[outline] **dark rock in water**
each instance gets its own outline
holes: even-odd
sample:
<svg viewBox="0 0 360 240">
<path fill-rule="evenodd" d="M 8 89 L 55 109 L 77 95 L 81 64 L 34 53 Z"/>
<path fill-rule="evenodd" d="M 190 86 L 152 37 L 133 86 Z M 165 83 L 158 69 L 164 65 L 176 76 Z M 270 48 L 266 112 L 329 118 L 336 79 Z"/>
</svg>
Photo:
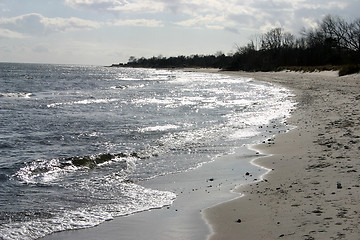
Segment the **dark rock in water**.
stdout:
<svg viewBox="0 0 360 240">
<path fill-rule="evenodd" d="M 114 155 L 108 153 L 106 154 L 101 154 L 94 159 L 97 164 L 99 164 L 109 161 L 114 158 Z"/>
<path fill-rule="evenodd" d="M 126 157 L 127 157 L 127 155 L 123 153 L 117 153 L 119 154 L 115 154 L 114 156 L 123 158 Z"/>
<path fill-rule="evenodd" d="M 236 219 L 238 220 L 235 222 L 240 223 L 243 221 L 241 219 Z"/>
<path fill-rule="evenodd" d="M 131 157 L 140 158 L 138 154 L 139 153 L 134 152 L 130 154 Z"/>
<path fill-rule="evenodd" d="M 210 179 L 207 180 L 211 182 L 214 181 L 214 178 L 210 178 Z"/>
<path fill-rule="evenodd" d="M 77 167 L 84 167 L 93 168 L 97 165 L 96 164 L 89 156 L 84 156 L 82 157 L 73 157 L 71 160 L 72 164 L 76 166 Z"/>
<path fill-rule="evenodd" d="M 338 182 L 337 185 L 337 189 L 342 189 L 342 184 Z"/>
<path fill-rule="evenodd" d="M 76 156 L 68 158 L 63 158 L 61 164 L 61 168 L 64 168 L 70 166 L 71 164 L 77 167 L 86 167 L 91 169 L 97 167 L 98 164 L 101 164 L 112 160 L 117 157 L 121 158 L 128 157 L 127 155 L 123 153 L 113 154 L 108 153 L 104 153 L 104 154 L 95 155 L 91 156 Z"/>
<path fill-rule="evenodd" d="M 129 87 L 127 86 L 115 86 L 115 88 L 120 89 L 125 89 Z"/>
<path fill-rule="evenodd" d="M 245 175 L 248 176 L 251 174 L 248 172 L 247 171 Z"/>
</svg>

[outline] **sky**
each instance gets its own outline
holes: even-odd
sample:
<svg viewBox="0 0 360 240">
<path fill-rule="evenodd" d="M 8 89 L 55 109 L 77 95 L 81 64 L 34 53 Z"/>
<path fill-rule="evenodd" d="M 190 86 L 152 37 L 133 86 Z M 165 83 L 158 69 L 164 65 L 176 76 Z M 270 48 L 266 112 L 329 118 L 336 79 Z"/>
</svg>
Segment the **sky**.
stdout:
<svg viewBox="0 0 360 240">
<path fill-rule="evenodd" d="M 220 52 L 228 54 L 236 51 L 236 46 L 244 46 L 255 36 L 266 32 L 275 27 L 280 27 L 296 35 L 304 28 L 313 28 L 326 14 L 337 15 L 348 21 L 353 21 L 360 17 L 360 0 L 354 0 L 216 0 L 0 0 L 0 62 L 52 63 L 57 64 L 76 64 L 109 65 L 113 63 L 127 62 L 130 56 L 140 57 L 189 55 L 196 54 L 213 54 Z"/>
</svg>

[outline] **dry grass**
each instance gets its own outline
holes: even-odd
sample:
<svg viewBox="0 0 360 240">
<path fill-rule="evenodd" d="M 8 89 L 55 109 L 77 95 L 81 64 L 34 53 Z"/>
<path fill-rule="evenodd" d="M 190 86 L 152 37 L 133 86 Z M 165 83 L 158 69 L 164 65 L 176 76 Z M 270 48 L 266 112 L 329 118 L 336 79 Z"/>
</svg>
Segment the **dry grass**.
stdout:
<svg viewBox="0 0 360 240">
<path fill-rule="evenodd" d="M 348 65 L 332 65 L 312 66 L 286 66 L 280 67 L 276 70 L 279 71 L 288 70 L 292 71 L 301 72 L 311 72 L 330 71 L 339 71 L 339 76 L 349 75 L 350 74 L 359 73 L 360 71 L 360 66 L 355 64 L 351 65 L 350 64 Z"/>
</svg>

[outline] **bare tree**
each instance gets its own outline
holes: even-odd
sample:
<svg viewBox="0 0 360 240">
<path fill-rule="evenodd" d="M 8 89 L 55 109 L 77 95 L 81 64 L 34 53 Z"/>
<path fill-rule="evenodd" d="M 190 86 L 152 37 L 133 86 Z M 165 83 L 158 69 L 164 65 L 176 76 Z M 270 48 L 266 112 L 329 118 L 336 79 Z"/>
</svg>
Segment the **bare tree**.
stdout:
<svg viewBox="0 0 360 240">
<path fill-rule="evenodd" d="M 294 46 L 295 41 L 295 37 L 290 33 L 285 32 L 284 33 L 282 28 L 274 28 L 260 37 L 261 39 L 261 49 L 264 50 L 278 49 L 281 48 L 290 47 Z"/>
<path fill-rule="evenodd" d="M 351 49 L 355 51 L 360 52 L 360 18 L 351 23 L 350 28 L 349 38 L 351 39 L 350 41 L 350 45 Z"/>
<path fill-rule="evenodd" d="M 354 51 L 360 51 L 360 19 L 358 19 L 352 23 L 348 23 L 343 19 L 337 16 L 327 15 L 323 20 L 320 26 L 320 31 L 322 31 L 326 39 L 331 39 L 335 40 L 339 47 L 347 49 Z"/>
</svg>

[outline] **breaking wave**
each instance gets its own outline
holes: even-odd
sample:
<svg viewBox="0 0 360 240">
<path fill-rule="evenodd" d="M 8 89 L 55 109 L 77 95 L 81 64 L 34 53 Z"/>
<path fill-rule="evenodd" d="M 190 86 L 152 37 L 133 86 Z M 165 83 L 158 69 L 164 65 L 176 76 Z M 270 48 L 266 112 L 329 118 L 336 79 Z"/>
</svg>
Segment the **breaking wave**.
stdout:
<svg viewBox="0 0 360 240">
<path fill-rule="evenodd" d="M 0 93 L 0 97 L 15 98 L 29 98 L 35 95 L 32 93 L 24 93 L 18 92 L 20 93 Z"/>
<path fill-rule="evenodd" d="M 116 166 L 124 175 L 130 173 L 135 167 L 135 163 L 138 158 L 140 158 L 137 153 L 133 153 L 129 155 L 123 153 L 115 154 L 106 153 L 104 154 L 85 156 L 76 156 L 68 158 L 50 159 L 52 160 L 39 159 L 35 161 L 29 163 L 25 163 L 25 166 L 19 169 L 13 176 L 22 181 L 26 183 L 45 183 L 53 181 L 67 174 L 75 172 L 81 170 L 90 170 L 107 165 L 116 163 Z"/>
</svg>

